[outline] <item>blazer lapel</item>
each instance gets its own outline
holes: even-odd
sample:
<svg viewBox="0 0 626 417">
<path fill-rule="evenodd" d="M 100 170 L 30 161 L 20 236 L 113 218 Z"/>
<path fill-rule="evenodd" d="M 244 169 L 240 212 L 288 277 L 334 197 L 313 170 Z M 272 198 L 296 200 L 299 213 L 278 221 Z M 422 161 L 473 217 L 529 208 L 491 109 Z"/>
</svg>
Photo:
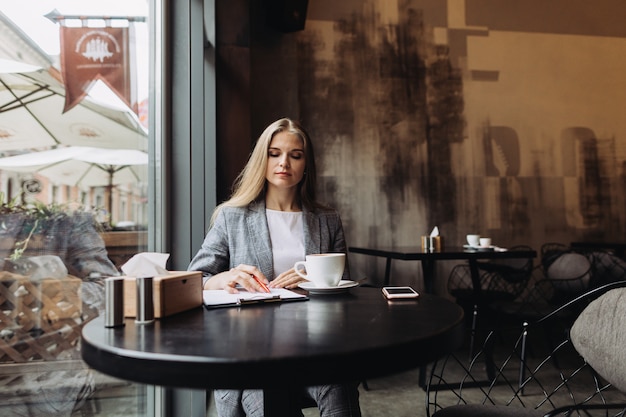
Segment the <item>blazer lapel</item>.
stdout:
<svg viewBox="0 0 626 417">
<path fill-rule="evenodd" d="M 269 280 L 273 279 L 273 261 L 270 236 L 265 213 L 265 204 L 261 202 L 250 206 L 251 215 L 247 217 L 247 232 L 249 239 L 249 243 L 250 253 L 255 257 L 257 266 Z"/>
<path fill-rule="evenodd" d="M 304 218 L 304 234 L 306 249 L 305 247 L 306 254 L 314 254 L 321 253 L 321 237 L 319 219 L 315 214 L 303 208 Z"/>
</svg>

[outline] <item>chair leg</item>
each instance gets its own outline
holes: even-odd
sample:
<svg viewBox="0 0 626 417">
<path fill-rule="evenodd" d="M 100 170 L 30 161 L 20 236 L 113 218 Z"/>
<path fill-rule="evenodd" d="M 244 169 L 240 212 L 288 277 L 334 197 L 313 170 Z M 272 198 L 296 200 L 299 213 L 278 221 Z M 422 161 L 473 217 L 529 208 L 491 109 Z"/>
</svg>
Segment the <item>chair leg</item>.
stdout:
<svg viewBox="0 0 626 417">
<path fill-rule="evenodd" d="M 493 357 L 494 353 L 494 346 L 495 340 L 491 340 L 483 346 L 484 352 L 483 350 L 486 373 L 489 380 L 493 380 L 496 374 L 494 361 Z M 479 306 L 478 304 L 474 304 L 470 337 L 469 354 L 469 363 L 474 359 L 475 351 L 474 347 L 476 342 L 476 338 L 478 331 L 478 322 Z"/>
<path fill-rule="evenodd" d="M 518 387 L 522 396 L 524 393 L 524 384 L 526 368 L 527 348 L 527 332 L 528 322 L 523 322 L 523 329 L 521 345 L 520 360 L 520 365 L 518 381 Z"/>
<path fill-rule="evenodd" d="M 486 374 L 489 381 L 494 381 L 496 374 L 496 367 L 494 361 L 494 350 L 495 338 L 492 338 L 491 340 L 485 343 L 484 350 L 484 357 Z"/>
<path fill-rule="evenodd" d="M 476 334 L 478 315 L 478 305 L 474 304 L 472 319 L 471 329 L 470 334 L 469 354 L 469 358 L 470 362 L 473 358 L 474 354 L 474 347 Z"/>
</svg>

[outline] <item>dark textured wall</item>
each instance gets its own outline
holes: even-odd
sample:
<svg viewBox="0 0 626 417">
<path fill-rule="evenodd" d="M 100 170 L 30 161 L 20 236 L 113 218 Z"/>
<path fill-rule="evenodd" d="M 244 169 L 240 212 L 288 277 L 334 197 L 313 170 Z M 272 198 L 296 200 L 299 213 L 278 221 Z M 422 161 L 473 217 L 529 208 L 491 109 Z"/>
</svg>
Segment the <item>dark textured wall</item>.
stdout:
<svg viewBox="0 0 626 417">
<path fill-rule="evenodd" d="M 616 1 L 584 2 L 567 0 L 504 2 L 491 0 L 397 1 L 374 0 L 343 3 L 339 11 L 332 2 L 311 2 L 306 30 L 298 36 L 299 94 L 301 114 L 319 144 L 325 198 L 342 212 L 351 245 L 418 244 L 418 237 L 438 225 L 447 245 L 462 245 L 466 233 L 475 232 L 491 236 L 497 245 L 529 244 L 538 249 L 544 241 L 566 242 L 582 238 L 623 239 L 625 215 L 623 208 L 624 127 L 619 110 L 625 78 L 626 31 L 616 15 L 623 15 L 626 5 Z M 351 261 L 358 274 L 381 275 L 382 264 L 357 255 Z M 419 286 L 419 268 L 399 262 L 393 274 Z"/>
<path fill-rule="evenodd" d="M 496 245 L 528 244 L 538 249 L 543 242 L 564 242 L 586 238 L 623 240 L 626 215 L 624 208 L 626 128 L 621 109 L 626 93 L 626 30 L 619 17 L 626 13 L 626 3 L 616 0 L 587 1 L 565 0 L 504 2 L 495 0 L 360 0 L 347 1 L 310 0 L 305 31 L 285 35 L 265 28 L 262 18 L 253 18 L 250 76 L 251 81 L 250 116 L 254 136 L 271 120 L 286 115 L 302 119 L 315 141 L 321 179 L 321 198 L 341 211 L 349 245 L 419 245 L 419 236 L 438 226 L 447 245 L 462 245 L 465 234 L 474 232 L 490 236 Z M 350 261 L 356 278 L 366 275 L 375 279 L 382 274 L 383 262 L 352 254 Z M 399 281 L 420 286 L 419 264 L 396 262 L 393 273 Z M 438 274 L 448 273 L 444 264 Z"/>
</svg>

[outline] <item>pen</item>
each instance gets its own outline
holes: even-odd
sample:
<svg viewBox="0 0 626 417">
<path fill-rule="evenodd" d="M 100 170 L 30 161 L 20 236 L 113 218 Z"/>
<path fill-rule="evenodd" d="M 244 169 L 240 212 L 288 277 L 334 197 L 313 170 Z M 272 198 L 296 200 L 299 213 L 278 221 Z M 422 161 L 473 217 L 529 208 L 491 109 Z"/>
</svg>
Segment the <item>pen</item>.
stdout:
<svg viewBox="0 0 626 417">
<path fill-rule="evenodd" d="M 268 293 L 270 293 L 270 291 L 266 284 L 265 284 L 259 279 L 254 275 L 252 275 L 252 277 L 258 284 L 262 286 L 264 290 Z"/>
<path fill-rule="evenodd" d="M 254 298 L 248 299 L 241 299 L 243 298 L 238 299 L 237 304 L 240 305 L 259 304 L 275 302 L 279 302 L 282 301 L 280 295 L 274 295 L 269 298 L 255 299 Z"/>
</svg>

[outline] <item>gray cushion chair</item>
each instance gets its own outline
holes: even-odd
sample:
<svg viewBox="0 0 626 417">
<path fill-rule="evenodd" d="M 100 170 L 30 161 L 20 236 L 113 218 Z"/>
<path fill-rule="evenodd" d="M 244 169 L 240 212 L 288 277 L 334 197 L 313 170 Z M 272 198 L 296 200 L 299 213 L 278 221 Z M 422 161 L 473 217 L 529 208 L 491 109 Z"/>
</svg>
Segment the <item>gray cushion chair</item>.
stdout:
<svg viewBox="0 0 626 417">
<path fill-rule="evenodd" d="M 625 415 L 626 411 L 626 305 L 626 281 L 617 281 L 591 290 L 559 307 L 535 322 L 522 324 L 516 328 L 504 328 L 492 331 L 484 338 L 482 347 L 469 361 L 461 351 L 449 356 L 432 365 L 426 398 L 426 416 L 441 417 L 460 417 L 584 415 Z M 554 332 L 562 332 L 562 340 L 552 349 L 546 350 L 545 344 L 537 343 L 542 336 L 537 327 L 551 325 Z M 559 323 L 564 310 L 571 309 L 578 311 L 581 304 L 585 306 L 572 325 Z M 484 354 L 492 355 L 496 372 L 492 378 L 486 378 L 483 363 Z M 526 350 L 530 344 L 542 345 L 546 354 L 539 357 L 527 357 Z M 551 360 L 556 356 L 560 357 L 558 361 Z"/>
<path fill-rule="evenodd" d="M 465 263 L 457 265 L 451 270 L 447 284 L 447 291 L 462 304 L 466 303 L 472 305 L 477 304 L 486 304 L 494 300 L 514 300 L 524 291 L 533 271 L 533 258 L 518 258 L 516 259 L 495 259 L 487 261 L 477 262 L 480 278 L 481 286 L 479 294 L 480 298 L 476 298 L 477 294 L 473 287 L 469 265 Z M 520 245 L 511 247 L 508 251 L 524 250 L 531 250 L 530 246 Z"/>
<path fill-rule="evenodd" d="M 573 250 L 569 247 L 558 243 L 547 243 L 541 246 L 541 257 L 539 265 L 533 272 L 533 277 L 526 290 L 516 300 L 497 300 L 490 305 L 500 319 L 512 317 L 519 320 L 536 320 L 546 315 L 560 305 L 564 304 L 591 289 L 600 286 L 595 277 L 594 256 L 590 253 L 582 253 Z M 580 303 L 578 311 L 571 309 L 562 313 L 576 316 L 586 306 Z M 626 279 L 626 274 L 611 281 L 612 282 Z"/>
</svg>

